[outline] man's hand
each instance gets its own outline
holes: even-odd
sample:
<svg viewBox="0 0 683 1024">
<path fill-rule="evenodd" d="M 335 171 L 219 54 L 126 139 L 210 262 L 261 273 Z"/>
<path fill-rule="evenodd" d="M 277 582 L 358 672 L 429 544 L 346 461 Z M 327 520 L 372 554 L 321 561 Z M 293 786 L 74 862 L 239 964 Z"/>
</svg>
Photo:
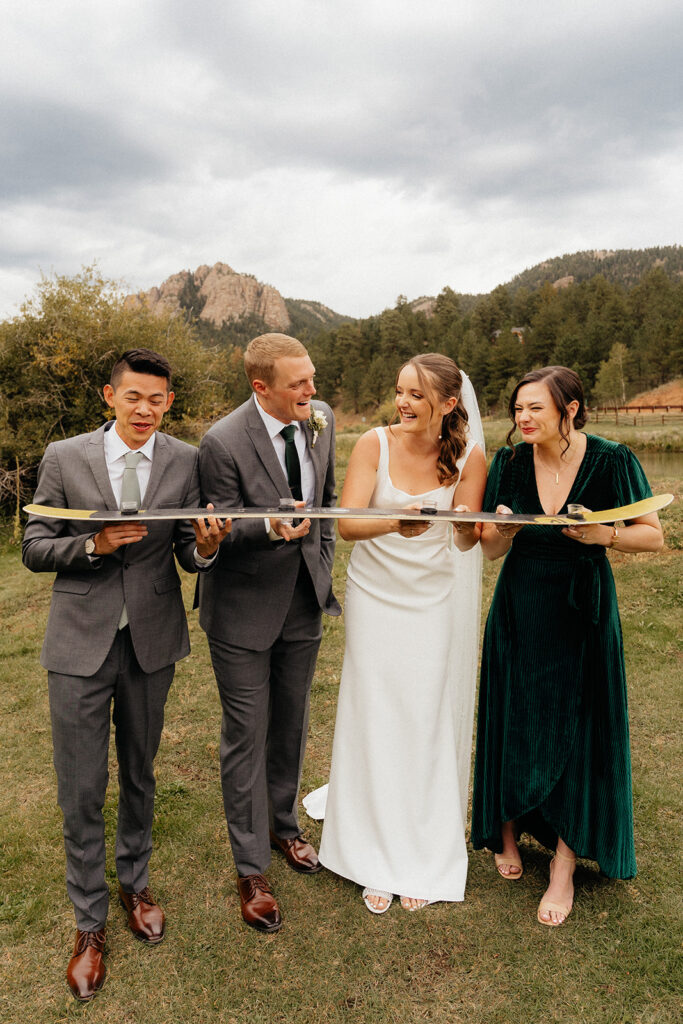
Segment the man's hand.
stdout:
<svg viewBox="0 0 683 1024">
<path fill-rule="evenodd" d="M 286 541 L 289 541 L 302 538 L 308 534 L 310 530 L 311 523 L 310 519 L 304 519 L 295 527 L 292 520 L 287 518 L 270 518 L 270 527 L 273 532 Z M 298 501 L 293 504 L 296 509 L 301 509 L 305 508 L 305 502 Z"/>
<path fill-rule="evenodd" d="M 144 523 L 131 521 L 107 525 L 94 536 L 95 554 L 99 556 L 112 554 L 122 546 L 138 542 L 148 535 L 148 529 Z"/>
<path fill-rule="evenodd" d="M 232 523 L 231 519 L 220 520 L 210 515 L 205 518 L 192 521 L 197 543 L 196 551 L 201 557 L 209 559 L 214 556 L 221 542 L 231 531 Z M 215 506 L 211 503 L 207 503 L 207 510 L 211 511 Z"/>
</svg>

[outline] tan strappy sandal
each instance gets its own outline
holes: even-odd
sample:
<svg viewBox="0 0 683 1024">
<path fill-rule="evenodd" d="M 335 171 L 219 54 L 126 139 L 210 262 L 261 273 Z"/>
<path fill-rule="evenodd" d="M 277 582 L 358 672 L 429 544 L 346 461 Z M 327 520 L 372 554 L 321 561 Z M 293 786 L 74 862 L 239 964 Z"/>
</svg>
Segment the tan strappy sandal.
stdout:
<svg viewBox="0 0 683 1024">
<path fill-rule="evenodd" d="M 542 925 L 553 927 L 558 927 L 564 923 L 571 912 L 573 905 L 573 901 L 568 905 L 562 904 L 552 900 L 547 900 L 543 898 L 540 903 L 537 912 L 537 919 Z M 544 920 L 541 916 L 541 912 L 553 912 L 563 915 L 563 921 Z M 558 858 L 576 864 L 576 856 L 570 857 L 558 851 L 556 851 L 554 856 L 550 863 L 551 867 L 554 860 Z"/>
<path fill-rule="evenodd" d="M 523 871 L 523 864 L 519 855 L 515 858 L 501 854 L 494 854 L 494 859 L 497 871 L 500 877 L 506 880 L 513 881 L 518 880 L 522 877 Z M 500 871 L 501 866 L 515 867 L 519 870 L 515 873 L 504 873 Z"/>
</svg>

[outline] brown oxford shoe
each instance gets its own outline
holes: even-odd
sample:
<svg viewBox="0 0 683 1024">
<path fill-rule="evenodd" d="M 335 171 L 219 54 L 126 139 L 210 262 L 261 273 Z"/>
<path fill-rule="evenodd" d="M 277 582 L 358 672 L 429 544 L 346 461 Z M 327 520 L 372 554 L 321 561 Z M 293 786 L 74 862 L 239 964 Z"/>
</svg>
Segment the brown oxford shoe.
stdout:
<svg viewBox="0 0 683 1024">
<path fill-rule="evenodd" d="M 268 933 L 277 931 L 281 926 L 282 920 L 279 908 L 268 882 L 262 874 L 254 874 L 238 878 L 238 885 L 241 901 L 241 909 L 243 918 L 246 924 L 260 931 Z"/>
<path fill-rule="evenodd" d="M 284 855 L 289 865 L 297 872 L 310 874 L 319 872 L 323 865 L 319 862 L 317 854 L 313 846 L 300 836 L 289 839 L 280 838 L 271 832 L 270 836 L 271 846 L 280 850 Z"/>
<path fill-rule="evenodd" d="M 149 944 L 156 944 L 162 941 L 165 931 L 165 915 L 162 909 L 157 903 L 148 887 L 143 888 L 139 893 L 127 893 L 119 886 L 119 896 L 121 903 L 128 914 L 128 926 L 137 938 Z"/>
<path fill-rule="evenodd" d="M 75 998 L 80 1001 L 85 1002 L 90 1000 L 102 986 L 105 980 L 106 970 L 103 960 L 103 954 L 105 942 L 105 929 L 98 931 L 85 931 L 77 930 L 73 954 L 67 968 L 67 980 L 70 988 Z"/>
</svg>

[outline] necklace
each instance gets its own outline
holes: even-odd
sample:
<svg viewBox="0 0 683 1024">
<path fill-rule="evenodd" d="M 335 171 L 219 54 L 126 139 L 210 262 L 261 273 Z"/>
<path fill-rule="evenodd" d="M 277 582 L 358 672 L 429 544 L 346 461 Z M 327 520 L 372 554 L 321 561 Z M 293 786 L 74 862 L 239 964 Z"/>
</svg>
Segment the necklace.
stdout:
<svg viewBox="0 0 683 1024">
<path fill-rule="evenodd" d="M 544 461 L 541 457 L 538 448 L 536 448 L 535 453 L 537 461 L 544 470 L 554 476 L 555 484 L 559 486 L 560 480 L 560 475 L 566 468 L 570 468 L 573 461 L 573 457 L 569 461 L 562 463 L 559 470 L 553 469 L 546 465 Z"/>
</svg>

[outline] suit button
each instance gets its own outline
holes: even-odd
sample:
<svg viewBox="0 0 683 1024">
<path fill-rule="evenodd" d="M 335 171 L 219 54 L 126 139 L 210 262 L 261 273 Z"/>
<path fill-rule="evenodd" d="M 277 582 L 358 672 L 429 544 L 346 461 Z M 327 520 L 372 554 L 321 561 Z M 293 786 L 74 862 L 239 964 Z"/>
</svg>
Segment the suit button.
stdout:
<svg viewBox="0 0 683 1024">
<path fill-rule="evenodd" d="M 127 569 L 130 567 L 130 563 L 126 562 L 123 564 L 123 568 L 126 569 Z"/>
</svg>

